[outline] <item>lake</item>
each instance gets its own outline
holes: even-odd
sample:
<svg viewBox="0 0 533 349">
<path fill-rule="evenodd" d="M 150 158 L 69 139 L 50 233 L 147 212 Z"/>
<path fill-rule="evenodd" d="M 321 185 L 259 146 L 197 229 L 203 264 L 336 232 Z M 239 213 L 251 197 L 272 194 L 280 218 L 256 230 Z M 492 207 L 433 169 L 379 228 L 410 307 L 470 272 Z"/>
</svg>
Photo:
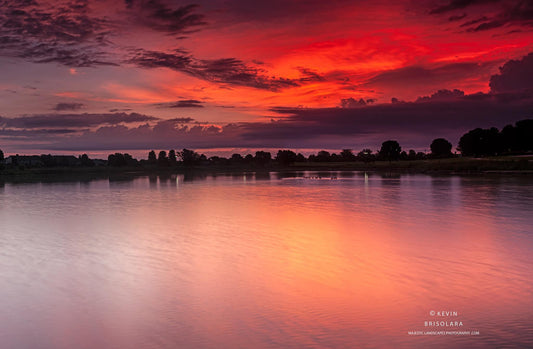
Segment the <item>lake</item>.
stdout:
<svg viewBox="0 0 533 349">
<path fill-rule="evenodd" d="M 438 176 L 416 175 L 387 176 L 349 172 L 271 173 L 220 175 L 183 175 L 46 183 L 1 183 L 0 188 L 0 337 L 1 348 L 427 348 L 533 348 L 533 178 L 525 176 Z"/>
</svg>

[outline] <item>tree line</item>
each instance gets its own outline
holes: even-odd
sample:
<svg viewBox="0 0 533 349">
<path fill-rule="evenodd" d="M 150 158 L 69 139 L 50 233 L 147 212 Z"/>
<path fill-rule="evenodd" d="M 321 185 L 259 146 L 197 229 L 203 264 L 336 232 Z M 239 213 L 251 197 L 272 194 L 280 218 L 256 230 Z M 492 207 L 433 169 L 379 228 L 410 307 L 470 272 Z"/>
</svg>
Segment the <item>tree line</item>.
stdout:
<svg viewBox="0 0 533 349">
<path fill-rule="evenodd" d="M 89 167 L 98 165 L 114 167 L 131 167 L 138 166 L 167 168 L 167 167 L 213 165 L 218 166 L 245 166 L 262 167 L 274 165 L 288 166 L 294 163 L 351 162 L 395 161 L 402 160 L 420 160 L 432 158 L 445 158 L 458 156 L 452 152 L 452 143 L 443 138 L 435 138 L 430 145 L 431 153 L 417 152 L 411 149 L 405 152 L 396 140 L 388 140 L 382 143 L 381 148 L 375 152 L 368 148 L 363 149 L 356 154 L 350 149 L 344 149 L 337 154 L 322 150 L 308 156 L 289 150 L 279 150 L 274 156 L 268 151 L 259 151 L 243 156 L 237 153 L 228 158 L 217 156 L 208 157 L 193 150 L 185 149 L 178 151 L 172 149 L 168 151 L 162 150 L 157 154 L 153 149 L 148 154 L 147 160 L 138 160 L 127 153 L 116 153 L 108 155 L 107 162 L 91 159 L 85 154 L 78 157 L 45 155 L 35 156 L 11 156 L 10 164 L 14 166 L 39 167 L 69 167 L 76 166 Z M 484 156 L 525 153 L 533 151 L 533 119 L 517 121 L 514 125 L 507 125 L 500 131 L 496 128 L 485 129 L 477 128 L 465 133 L 460 139 L 457 149 L 463 156 Z M 4 153 L 0 149 L 0 164 L 5 164 Z"/>
<path fill-rule="evenodd" d="M 510 125 L 505 126 L 501 131 L 494 127 L 487 129 L 477 128 L 466 133 L 460 139 L 458 149 L 464 156 L 487 156 L 505 154 L 518 154 L 533 151 L 533 119 L 527 119 L 516 122 L 514 126 Z"/>
</svg>

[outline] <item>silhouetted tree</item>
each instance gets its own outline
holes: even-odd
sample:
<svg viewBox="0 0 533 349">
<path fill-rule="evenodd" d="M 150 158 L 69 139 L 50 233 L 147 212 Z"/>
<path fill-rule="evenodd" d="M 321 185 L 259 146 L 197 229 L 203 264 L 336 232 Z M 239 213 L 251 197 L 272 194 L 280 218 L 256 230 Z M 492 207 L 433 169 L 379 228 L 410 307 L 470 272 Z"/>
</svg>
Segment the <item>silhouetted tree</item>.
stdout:
<svg viewBox="0 0 533 349">
<path fill-rule="evenodd" d="M 198 164 L 202 159 L 201 160 L 201 155 L 192 150 L 186 149 L 184 148 L 181 152 L 177 153 L 183 163 L 186 166 Z M 204 157 L 205 159 L 205 154 Z"/>
<path fill-rule="evenodd" d="M 40 157 L 42 163 L 44 167 L 53 167 L 57 165 L 57 164 L 54 158 L 51 154 L 45 155 L 47 154 L 42 154 Z"/>
<path fill-rule="evenodd" d="M 119 153 L 114 153 L 116 154 L 112 154 L 108 155 L 108 166 L 112 166 L 117 167 L 124 166 L 126 165 L 126 161 L 123 154 Z"/>
<path fill-rule="evenodd" d="M 224 166 L 228 164 L 228 159 L 227 159 L 223 157 L 215 156 L 213 156 L 208 159 L 211 164 L 220 166 Z"/>
<path fill-rule="evenodd" d="M 518 151 L 519 147 L 517 129 L 512 125 L 506 125 L 502 130 L 500 133 L 501 140 L 502 144 L 502 151 L 505 152 L 511 152 Z"/>
<path fill-rule="evenodd" d="M 252 154 L 247 154 L 244 158 L 244 162 L 248 164 L 251 164 L 253 162 L 254 158 Z"/>
<path fill-rule="evenodd" d="M 4 154 L 2 150 L 0 148 L 0 162 L 3 162 L 4 160 Z"/>
<path fill-rule="evenodd" d="M 151 164 L 155 164 L 157 161 L 156 154 L 154 150 L 151 150 L 148 155 L 148 162 Z"/>
<path fill-rule="evenodd" d="M 401 152 L 401 148 L 398 142 L 394 140 L 390 140 L 383 142 L 380 150 L 379 153 L 380 158 L 390 161 L 397 160 L 399 157 Z"/>
<path fill-rule="evenodd" d="M 176 153 L 174 149 L 170 150 L 169 149 L 168 157 L 168 161 L 171 167 L 172 166 L 176 166 L 177 162 L 177 158 Z"/>
<path fill-rule="evenodd" d="M 296 157 L 296 162 L 306 162 L 306 159 L 304 155 L 300 153 L 298 153 Z"/>
<path fill-rule="evenodd" d="M 440 157 L 438 158 L 448 157 L 452 156 L 452 151 L 451 153 L 452 145 L 450 142 L 443 138 L 438 138 L 433 140 L 430 146 L 431 151 L 431 155 L 434 157 Z"/>
<path fill-rule="evenodd" d="M 327 162 L 331 161 L 331 155 L 328 151 L 322 150 L 318 152 L 316 156 L 315 161 L 320 162 Z"/>
<path fill-rule="evenodd" d="M 244 162 L 244 158 L 239 154 L 237 153 L 233 153 L 230 159 L 231 164 L 240 164 Z"/>
<path fill-rule="evenodd" d="M 533 119 L 526 119 L 517 122 L 515 124 L 518 147 L 518 150 L 522 152 L 533 151 Z"/>
<path fill-rule="evenodd" d="M 362 161 L 367 163 L 368 162 L 373 161 L 375 160 L 375 156 L 372 154 L 372 150 L 367 148 L 365 148 L 358 153 L 357 158 Z"/>
<path fill-rule="evenodd" d="M 257 151 L 254 158 L 254 162 L 259 165 L 262 166 L 266 165 L 267 164 L 271 161 L 271 153 L 269 152 L 261 151 Z"/>
<path fill-rule="evenodd" d="M 134 166 L 137 164 L 137 160 L 133 158 L 130 154 L 126 153 L 125 154 L 119 153 L 113 153 L 115 154 L 110 154 L 108 157 L 108 166 L 118 167 L 129 166 Z"/>
<path fill-rule="evenodd" d="M 410 149 L 408 153 L 408 160 L 416 160 L 417 158 L 417 154 L 415 150 L 411 149 Z"/>
<path fill-rule="evenodd" d="M 342 157 L 341 156 L 341 155 L 334 153 L 333 152 L 330 156 L 330 160 L 328 161 L 335 162 L 339 162 L 344 161 Z"/>
<path fill-rule="evenodd" d="M 503 149 L 505 148 L 501 142 L 501 136 L 497 129 L 493 127 L 490 129 L 485 129 L 477 128 L 468 132 L 461 137 L 458 148 L 462 155 L 469 156 L 495 155 Z"/>
<path fill-rule="evenodd" d="M 79 158 L 81 166 L 89 167 L 93 167 L 95 165 L 93 161 L 89 158 L 87 154 L 82 154 Z"/>
<path fill-rule="evenodd" d="M 340 154 L 341 159 L 342 157 L 342 161 L 354 161 L 356 160 L 356 156 L 353 153 L 352 149 L 343 149 L 341 153 Z"/>
<path fill-rule="evenodd" d="M 290 150 L 279 150 L 276 156 L 276 161 L 281 165 L 285 165 L 285 166 L 293 164 L 297 159 L 297 154 Z"/>
<path fill-rule="evenodd" d="M 168 159 L 166 151 L 162 150 L 161 150 L 158 155 L 158 160 L 157 158 L 158 166 L 163 167 L 165 167 L 169 165 Z"/>
<path fill-rule="evenodd" d="M 526 120 L 521 120 L 515 123 L 515 126 L 511 125 L 506 125 L 501 131 L 497 140 L 498 145 L 497 150 L 499 152 L 507 153 L 511 152 L 518 153 L 533 151 L 533 119 L 524 119 Z"/>
<path fill-rule="evenodd" d="M 133 166 L 137 165 L 137 160 L 133 158 L 130 154 L 126 153 L 124 153 L 124 158 L 128 166 Z"/>
</svg>

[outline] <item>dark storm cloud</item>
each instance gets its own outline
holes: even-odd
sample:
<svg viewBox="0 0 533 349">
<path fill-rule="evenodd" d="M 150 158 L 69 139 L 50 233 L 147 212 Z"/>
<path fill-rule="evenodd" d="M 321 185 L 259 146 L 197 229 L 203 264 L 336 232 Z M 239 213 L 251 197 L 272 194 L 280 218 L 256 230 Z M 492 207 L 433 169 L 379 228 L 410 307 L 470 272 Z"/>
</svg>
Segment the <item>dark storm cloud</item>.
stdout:
<svg viewBox="0 0 533 349">
<path fill-rule="evenodd" d="M 533 3 L 529 0 L 524 0 L 513 3 L 511 2 L 500 12 L 496 14 L 493 18 L 481 23 L 474 27 L 469 28 L 469 31 L 476 32 L 497 28 L 510 25 L 517 25 L 529 27 L 533 27 Z"/>
<path fill-rule="evenodd" d="M 58 111 L 74 110 L 78 110 L 84 107 L 85 105 L 82 103 L 59 103 L 52 109 Z"/>
<path fill-rule="evenodd" d="M 164 103 L 158 103 L 153 106 L 155 106 L 161 108 L 203 108 L 202 102 L 197 100 L 191 100 L 182 100 L 174 102 Z"/>
<path fill-rule="evenodd" d="M 391 136 L 404 134 L 433 135 L 443 132 L 450 133 L 460 133 L 472 128 L 494 126 L 500 127 L 520 119 L 531 117 L 533 105 L 533 100 L 522 101 L 514 103 L 505 103 L 492 96 L 484 100 L 465 98 L 460 91 L 441 91 L 431 97 L 421 99 L 417 102 L 408 102 L 365 106 L 361 108 L 322 108 L 300 109 L 278 108 L 273 111 L 286 116 L 277 121 L 266 123 L 250 123 L 242 126 L 245 131 L 242 136 L 246 139 L 282 139 L 288 137 L 292 139 L 310 139 L 322 136 L 358 136 L 372 134 L 387 134 Z M 447 99 L 441 97 L 447 95 Z"/>
<path fill-rule="evenodd" d="M 439 14 L 448 12 L 460 9 L 464 9 L 473 5 L 490 3 L 493 2 L 498 2 L 501 0 L 450 0 L 447 4 L 439 6 L 431 10 L 429 14 Z"/>
<path fill-rule="evenodd" d="M 86 114 L 43 114 L 18 117 L 14 118 L 0 117 L 0 126 L 4 128 L 34 129 L 45 128 L 90 127 L 102 125 L 114 125 L 122 123 L 129 123 L 144 122 L 158 120 L 158 118 L 141 114 L 133 113 L 128 114 L 124 113 L 104 114 Z"/>
<path fill-rule="evenodd" d="M 456 100 L 460 99 L 466 95 L 463 91 L 456 89 L 452 90 L 448 90 L 444 89 L 445 90 L 440 90 L 434 93 L 430 96 L 426 96 L 420 97 L 417 98 L 416 102 L 423 102 L 444 101 Z"/>
<path fill-rule="evenodd" d="M 218 146 L 234 146 L 239 143 L 238 136 L 239 128 L 235 125 L 227 125 L 223 127 L 212 125 L 205 126 L 199 125 L 184 125 L 180 122 L 174 122 L 170 120 L 163 120 L 152 126 L 147 124 L 132 128 L 121 125 L 105 126 L 93 131 L 87 131 L 82 134 L 57 140 L 48 147 L 49 149 L 76 150 L 88 149 L 92 150 L 115 149 L 137 149 L 158 148 L 162 149 L 189 148 L 206 148 Z"/>
<path fill-rule="evenodd" d="M 17 129 L 0 129 L 0 138 L 9 139 L 17 139 L 26 138 L 31 139 L 35 137 L 39 137 L 40 139 L 57 136 L 79 133 L 80 131 L 79 129 L 75 130 L 71 129 L 39 129 L 35 130 Z"/>
<path fill-rule="evenodd" d="M 420 139 L 436 136 L 449 135 L 456 138 L 468 130 L 479 127 L 502 127 L 520 120 L 533 117 L 533 52 L 518 60 L 507 61 L 500 69 L 500 73 L 491 77 L 490 81 L 491 93 L 480 93 L 467 95 L 461 90 L 440 90 L 429 96 L 420 97 L 414 102 L 397 102 L 389 104 L 371 105 L 358 102 L 358 108 L 276 108 L 271 111 L 284 115 L 279 120 L 268 123 L 250 123 L 241 125 L 243 130 L 242 137 L 248 139 L 283 140 L 284 138 L 299 139 L 304 141 L 319 137 L 331 136 L 338 137 L 362 137 L 374 134 L 382 136 L 398 137 L 402 135 L 408 135 Z M 421 75 L 425 79 L 424 75 L 432 75 L 425 70 L 418 68 L 406 68 L 379 75 L 376 80 L 390 82 L 403 81 L 409 85 L 413 75 Z M 469 65 L 451 65 L 460 70 L 469 69 Z"/>
<path fill-rule="evenodd" d="M 472 9 L 471 13 L 477 15 L 478 18 L 464 22 L 459 26 L 470 32 L 478 32 L 512 25 L 526 27 L 533 27 L 533 3 L 529 0 L 453 0 L 448 3 L 437 7 L 431 10 L 429 14 L 437 15 L 457 10 L 464 10 L 475 6 L 475 13 Z M 449 17 L 450 20 L 460 19 L 466 17 L 466 14 Z M 480 11 L 486 11 L 485 15 L 479 17 Z"/>
<path fill-rule="evenodd" d="M 289 20 L 294 23 L 295 20 L 304 19 L 307 21 L 313 21 L 315 14 L 326 17 L 330 14 L 329 12 L 339 8 L 346 9 L 357 4 L 365 6 L 367 2 L 360 0 L 336 0 L 332 1 L 316 0 L 297 1 L 277 0 L 261 1 L 239 0 L 225 1 L 227 0 L 198 0 L 194 1 L 203 8 L 209 8 L 212 12 L 216 11 L 221 16 L 229 20 L 233 23 L 238 22 L 269 22 Z"/>
<path fill-rule="evenodd" d="M 267 77 L 261 69 L 248 65 L 241 61 L 235 58 L 228 58 L 208 60 L 202 60 L 194 57 L 189 53 L 183 50 L 175 50 L 170 53 L 137 49 L 132 52 L 132 56 L 127 62 L 143 68 L 167 68 L 185 73 L 192 76 L 208 81 L 218 83 L 240 86 L 245 86 L 276 91 L 288 87 L 300 86 L 296 80 L 272 77 Z"/>
<path fill-rule="evenodd" d="M 79 0 L 59 3 L 53 6 L 33 1 L 0 1 L 0 41 L 2 45 L 0 49 L 0 55 L 20 57 L 39 63 L 55 62 L 74 67 L 86 67 L 113 63 L 106 60 L 106 53 L 98 47 L 106 43 L 109 30 L 109 23 L 104 19 L 90 16 L 87 2 Z"/>
<path fill-rule="evenodd" d="M 161 1 L 153 0 L 145 1 L 139 0 L 137 1 L 126 1 L 126 7 L 135 12 L 135 18 L 144 25 L 154 30 L 175 34 L 184 34 L 193 32 L 196 28 L 206 24 L 203 15 L 195 13 L 199 5 L 192 4 L 171 8 L 162 3 Z"/>
<path fill-rule="evenodd" d="M 505 93 L 528 92 L 533 93 L 533 53 L 531 53 L 519 60 L 511 60 L 505 63 L 500 69 L 499 74 L 491 76 L 490 83 L 491 92 L 498 93 Z"/>
<path fill-rule="evenodd" d="M 232 124 L 221 126 L 199 123 L 190 118 L 179 118 L 159 121 L 152 125 L 146 123 L 136 127 L 121 125 L 109 125 L 56 139 L 49 149 L 75 150 L 82 149 L 115 149 L 124 148 L 133 149 L 190 147 L 195 148 L 234 147 L 250 146 L 255 147 L 317 147 L 368 146 L 377 145 L 387 139 L 397 139 L 405 147 L 427 147 L 433 138 L 444 137 L 456 144 L 460 136 L 471 129 L 479 127 L 502 127 L 520 120 L 532 117 L 533 98 L 504 99 L 501 94 L 482 94 L 466 95 L 460 90 L 441 90 L 427 97 L 422 97 L 416 102 L 401 102 L 377 105 L 363 105 L 358 108 L 275 108 L 271 111 L 283 117 L 267 122 L 255 122 Z"/>
</svg>

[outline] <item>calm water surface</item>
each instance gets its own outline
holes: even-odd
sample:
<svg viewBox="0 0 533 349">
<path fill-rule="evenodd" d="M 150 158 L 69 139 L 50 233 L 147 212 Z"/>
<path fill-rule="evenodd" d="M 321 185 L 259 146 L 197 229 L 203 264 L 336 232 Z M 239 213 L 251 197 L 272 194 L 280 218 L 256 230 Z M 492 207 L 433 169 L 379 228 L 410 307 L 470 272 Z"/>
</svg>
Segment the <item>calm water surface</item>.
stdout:
<svg viewBox="0 0 533 349">
<path fill-rule="evenodd" d="M 412 348 L 516 348 L 533 347 L 533 178 L 524 177 L 433 177 L 420 175 L 392 178 L 354 173 L 302 173 L 292 177 L 273 173 L 226 176 L 139 178 L 133 180 L 19 184 L 0 183 L 0 348 L 158 348 Z M 423 335 L 431 331 L 471 331 L 470 335 Z M 457 316 L 438 316 L 438 311 L 456 312 Z M 421 335 L 410 335 L 408 331 L 420 331 Z"/>
</svg>

